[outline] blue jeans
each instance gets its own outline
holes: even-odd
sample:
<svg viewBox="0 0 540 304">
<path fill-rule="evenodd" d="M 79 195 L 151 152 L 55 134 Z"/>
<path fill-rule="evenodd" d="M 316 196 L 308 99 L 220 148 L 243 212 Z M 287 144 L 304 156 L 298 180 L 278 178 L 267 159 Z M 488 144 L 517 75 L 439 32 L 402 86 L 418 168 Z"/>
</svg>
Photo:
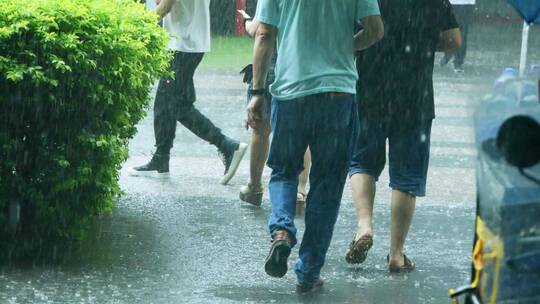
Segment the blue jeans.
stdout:
<svg viewBox="0 0 540 304">
<path fill-rule="evenodd" d="M 350 94 L 339 94 L 323 93 L 296 99 L 283 101 L 274 99 L 272 103 L 271 120 L 273 135 L 268 164 L 272 171 L 269 187 L 272 210 L 269 221 L 270 232 L 272 236 L 276 230 L 286 229 L 292 237 L 292 246 L 296 244 L 296 229 L 294 224 L 296 197 L 299 173 L 303 170 L 303 158 L 305 150 L 309 145 L 312 156 L 312 165 L 310 175 L 310 190 L 307 196 L 305 215 L 306 228 L 299 251 L 300 259 L 296 265 L 295 270 L 300 284 L 313 284 L 319 276 L 332 236 L 339 209 L 357 129 L 357 113 L 355 96 Z"/>
</svg>

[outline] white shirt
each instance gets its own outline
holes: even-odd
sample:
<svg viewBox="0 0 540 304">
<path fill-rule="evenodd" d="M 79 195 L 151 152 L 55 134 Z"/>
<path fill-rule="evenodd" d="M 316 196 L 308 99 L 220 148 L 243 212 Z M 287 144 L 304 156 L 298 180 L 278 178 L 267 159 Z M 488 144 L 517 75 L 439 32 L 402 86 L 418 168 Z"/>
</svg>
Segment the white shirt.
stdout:
<svg viewBox="0 0 540 304">
<path fill-rule="evenodd" d="M 169 34 L 169 48 L 176 51 L 191 53 L 204 53 L 210 51 L 210 41 L 211 37 L 210 32 L 210 0 L 174 0 L 171 10 L 163 19 L 163 24 L 164 28 Z"/>
<path fill-rule="evenodd" d="M 155 0 L 146 0 L 146 7 L 150 10 L 154 11 L 157 5 L 155 2 Z"/>
<path fill-rule="evenodd" d="M 453 5 L 475 5 L 476 0 L 450 0 L 450 3 Z"/>
</svg>

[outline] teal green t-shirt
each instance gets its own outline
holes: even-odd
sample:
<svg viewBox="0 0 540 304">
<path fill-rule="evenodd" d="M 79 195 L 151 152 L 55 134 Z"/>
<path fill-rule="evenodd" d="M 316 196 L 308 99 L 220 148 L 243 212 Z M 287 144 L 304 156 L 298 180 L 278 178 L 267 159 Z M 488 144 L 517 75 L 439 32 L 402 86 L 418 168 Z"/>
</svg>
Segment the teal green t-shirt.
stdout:
<svg viewBox="0 0 540 304">
<path fill-rule="evenodd" d="M 354 62 L 354 44 L 353 40 L 355 26 L 362 18 L 380 14 L 377 0 L 259 0 L 255 20 L 276 27 L 278 31 L 278 57 L 276 65 L 276 79 L 270 87 L 270 91 L 275 98 L 282 100 L 288 100 L 325 92 L 338 92 L 356 94 L 357 71 Z"/>
</svg>

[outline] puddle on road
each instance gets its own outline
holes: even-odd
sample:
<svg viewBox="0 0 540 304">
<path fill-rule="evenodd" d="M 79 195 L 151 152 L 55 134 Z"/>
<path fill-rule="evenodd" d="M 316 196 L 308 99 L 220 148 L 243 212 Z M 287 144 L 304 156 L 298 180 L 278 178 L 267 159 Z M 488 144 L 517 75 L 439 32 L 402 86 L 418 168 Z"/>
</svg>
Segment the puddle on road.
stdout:
<svg viewBox="0 0 540 304">
<path fill-rule="evenodd" d="M 236 201 L 219 199 L 185 198 L 174 196 L 136 194 L 123 197 L 112 215 L 104 217 L 96 224 L 91 237 L 69 252 L 62 263 L 55 265 L 44 265 L 25 269 L 16 266 L 4 267 L 0 272 L 0 303 L 7 303 L 193 303 L 227 303 L 231 302 L 300 303 L 441 303 L 446 302 L 446 289 L 467 283 L 474 222 L 473 208 L 449 208 L 418 206 L 406 253 L 417 263 L 417 271 L 405 276 L 391 276 L 386 272 L 385 259 L 388 248 L 389 211 L 385 203 L 375 204 L 375 244 L 363 266 L 351 267 L 344 262 L 344 255 L 355 227 L 354 214 L 350 202 L 344 203 L 323 273 L 327 283 L 322 292 L 307 296 L 299 296 L 294 292 L 295 276 L 291 271 L 282 280 L 266 277 L 262 266 L 269 244 L 266 226 L 269 209 L 267 201 L 262 209 L 244 208 Z M 297 257 L 297 247 L 290 259 L 291 268 Z M 302 220 L 297 220 L 301 233 L 303 229 Z"/>
</svg>

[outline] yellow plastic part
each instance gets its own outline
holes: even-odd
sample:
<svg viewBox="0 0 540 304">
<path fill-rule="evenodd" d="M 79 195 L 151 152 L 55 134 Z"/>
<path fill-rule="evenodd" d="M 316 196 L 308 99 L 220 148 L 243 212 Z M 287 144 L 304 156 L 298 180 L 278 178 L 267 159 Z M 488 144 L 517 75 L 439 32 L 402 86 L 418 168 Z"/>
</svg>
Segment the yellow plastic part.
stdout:
<svg viewBox="0 0 540 304">
<path fill-rule="evenodd" d="M 487 274 L 483 273 L 482 271 L 487 263 L 495 263 L 495 269 L 493 275 L 491 290 L 491 294 L 489 297 L 489 303 L 486 298 L 486 303 L 496 304 L 499 281 L 499 277 L 502 263 L 504 259 L 504 244 L 501 239 L 488 228 L 480 217 L 477 217 L 477 222 L 476 231 L 478 238 L 473 251 L 473 264 L 476 271 L 476 275 L 472 284 L 473 287 L 477 287 L 481 280 L 481 293 L 484 294 L 482 291 L 486 289 L 489 280 L 488 279 Z M 489 253 L 485 251 L 489 249 Z"/>
<path fill-rule="evenodd" d="M 471 285 L 473 288 L 477 288 L 480 278 L 480 274 L 484 267 L 483 258 L 484 241 L 480 238 L 478 238 L 474 247 L 473 254 L 473 265 L 475 270 L 475 277 Z"/>
</svg>

